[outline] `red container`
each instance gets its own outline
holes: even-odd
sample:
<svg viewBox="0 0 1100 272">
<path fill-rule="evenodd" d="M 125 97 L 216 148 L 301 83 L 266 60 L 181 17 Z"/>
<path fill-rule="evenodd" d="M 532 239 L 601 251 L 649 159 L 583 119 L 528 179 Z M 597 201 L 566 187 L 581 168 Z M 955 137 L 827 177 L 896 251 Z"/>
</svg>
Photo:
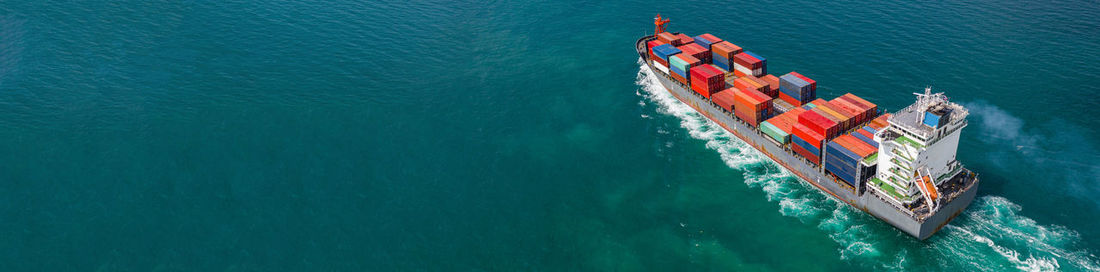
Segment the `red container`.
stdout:
<svg viewBox="0 0 1100 272">
<path fill-rule="evenodd" d="M 668 62 L 664 59 L 660 58 L 654 54 L 652 52 L 650 55 L 650 59 L 657 63 L 659 63 L 665 66 L 665 67 L 669 67 L 669 66 Z"/>
<path fill-rule="evenodd" d="M 754 84 L 757 87 L 756 90 L 769 96 L 770 97 L 775 97 L 775 93 L 773 93 L 771 88 L 769 87 L 769 83 L 759 78 L 750 76 L 751 77 L 747 77 L 747 80 Z"/>
<path fill-rule="evenodd" d="M 711 42 L 713 43 L 711 44 L 715 43 L 723 41 L 724 40 L 720 39 L 713 35 L 708 33 L 704 33 L 704 34 L 699 35 L 699 37 Z"/>
<path fill-rule="evenodd" d="M 652 50 L 653 48 L 667 43 L 662 42 L 659 40 L 651 40 L 647 42 L 647 48 L 648 52 L 652 54 Z"/>
<path fill-rule="evenodd" d="M 792 126 L 792 134 L 797 137 L 809 143 L 820 150 L 822 146 L 823 142 L 825 138 L 820 134 L 813 131 L 807 126 L 801 123 L 797 123 Z"/>
<path fill-rule="evenodd" d="M 679 46 L 694 43 L 694 39 L 686 34 L 681 33 L 676 35 L 676 37 L 679 41 L 678 40 L 678 45 L 676 42 L 672 43 L 676 46 Z"/>
<path fill-rule="evenodd" d="M 779 81 L 778 77 L 775 76 L 770 74 L 768 74 L 761 77 L 759 78 L 768 83 L 771 92 L 775 92 L 777 93 L 779 89 Z M 774 96 L 772 97 L 778 97 L 776 96 L 772 95 Z"/>
<path fill-rule="evenodd" d="M 830 119 L 813 110 L 809 110 L 799 115 L 799 123 L 804 125 L 813 131 L 828 138 L 835 135 L 837 130 L 837 122 L 833 121 Z"/>
<path fill-rule="evenodd" d="M 790 146 L 792 150 L 793 151 L 798 154 L 804 157 L 816 165 L 820 165 L 820 161 L 821 161 L 819 156 L 808 151 L 797 144 L 791 144 Z"/>
<path fill-rule="evenodd" d="M 690 80 L 693 84 L 691 86 L 693 90 L 705 97 L 710 98 L 711 95 L 723 89 L 724 85 L 723 78 L 723 71 L 709 64 L 704 64 L 694 67 L 692 67 L 690 71 Z"/>
<path fill-rule="evenodd" d="M 858 131 L 857 129 L 857 133 L 859 133 L 868 138 L 869 139 L 873 139 L 874 137 L 875 136 L 871 133 L 863 129 L 859 129 Z"/>
<path fill-rule="evenodd" d="M 860 106 L 855 105 L 848 101 L 840 98 L 836 98 L 828 103 L 838 110 L 843 111 L 842 113 L 852 116 L 853 122 L 855 124 L 863 123 L 867 116 L 867 109 L 865 109 Z"/>
<path fill-rule="evenodd" d="M 711 96 L 711 100 L 720 107 L 724 109 L 729 112 L 734 112 L 734 106 L 735 100 L 734 93 L 734 89 L 726 89 L 716 93 Z"/>
<path fill-rule="evenodd" d="M 704 63 L 711 63 L 711 56 L 708 50 L 700 45 L 692 43 L 677 47 L 677 48 L 681 50 L 683 54 L 689 55 L 695 58 L 700 60 Z"/>
<path fill-rule="evenodd" d="M 753 70 L 757 69 L 762 67 L 763 61 L 760 60 L 745 53 L 739 53 L 734 56 L 734 63 L 743 67 Z"/>
</svg>

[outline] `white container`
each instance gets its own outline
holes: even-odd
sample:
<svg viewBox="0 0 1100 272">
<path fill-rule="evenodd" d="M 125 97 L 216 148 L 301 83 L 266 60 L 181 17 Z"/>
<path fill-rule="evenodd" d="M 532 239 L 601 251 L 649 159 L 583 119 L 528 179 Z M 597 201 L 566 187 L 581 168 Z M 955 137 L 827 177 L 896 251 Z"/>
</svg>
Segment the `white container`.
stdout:
<svg viewBox="0 0 1100 272">
<path fill-rule="evenodd" d="M 654 65 L 657 69 L 665 74 L 669 74 L 670 72 L 668 67 L 666 67 L 660 63 L 656 62 L 653 62 L 653 67 Z"/>
</svg>

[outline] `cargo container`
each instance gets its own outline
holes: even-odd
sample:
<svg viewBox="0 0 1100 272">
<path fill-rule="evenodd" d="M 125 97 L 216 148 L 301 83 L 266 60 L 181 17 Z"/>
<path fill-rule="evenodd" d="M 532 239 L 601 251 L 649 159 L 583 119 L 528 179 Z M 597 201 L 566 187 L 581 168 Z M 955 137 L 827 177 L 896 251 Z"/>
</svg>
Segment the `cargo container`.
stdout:
<svg viewBox="0 0 1100 272">
<path fill-rule="evenodd" d="M 747 75 L 756 76 L 763 76 L 766 72 L 764 68 L 765 64 L 763 60 L 756 58 L 751 52 L 745 51 L 744 52 L 734 55 L 733 62 L 734 67 L 733 71 L 738 77 Z"/>
<path fill-rule="evenodd" d="M 802 79 L 792 72 L 779 77 L 780 85 L 779 92 L 787 95 L 792 101 L 787 101 L 793 104 L 802 104 L 807 103 L 815 98 L 816 94 L 811 84 Z"/>
<path fill-rule="evenodd" d="M 790 103 L 780 99 L 774 99 L 773 102 L 773 107 L 777 114 L 785 113 L 796 107 L 790 104 Z"/>
<path fill-rule="evenodd" d="M 852 116 L 841 113 L 839 109 L 834 109 L 831 103 L 826 102 L 819 105 L 814 109 L 819 109 L 820 111 L 830 115 L 834 121 L 838 122 L 838 131 L 844 131 L 850 128 L 851 123 L 852 119 L 851 118 Z"/>
<path fill-rule="evenodd" d="M 652 40 L 648 42 L 647 43 L 647 49 L 650 54 L 652 54 L 652 49 L 657 46 L 665 44 L 668 44 L 657 40 Z"/>
<path fill-rule="evenodd" d="M 768 94 L 774 98 L 778 98 L 779 88 L 779 78 L 771 74 L 767 74 L 758 78 L 767 83 L 769 90 Z"/>
<path fill-rule="evenodd" d="M 665 74 L 670 74 L 670 70 L 667 67 L 656 61 L 655 61 L 653 66 L 657 68 L 657 70 Z"/>
<path fill-rule="evenodd" d="M 792 71 L 792 72 L 788 73 L 790 74 L 801 79 L 806 82 L 810 84 L 811 91 L 812 90 L 816 90 L 816 81 L 813 80 L 797 72 Z"/>
<path fill-rule="evenodd" d="M 712 63 L 715 65 L 728 71 L 733 68 L 733 59 L 736 54 L 742 53 L 742 48 L 727 41 L 724 41 L 713 44 L 711 47 L 712 57 Z"/>
<path fill-rule="evenodd" d="M 709 51 L 714 43 L 722 42 L 722 40 L 708 33 L 706 33 L 693 37 L 694 42 L 699 45 L 705 48 Z"/>
<path fill-rule="evenodd" d="M 721 108 L 725 110 L 728 113 L 733 113 L 734 111 L 735 97 L 733 89 L 725 89 L 716 93 L 711 96 L 711 100 Z"/>
<path fill-rule="evenodd" d="M 669 65 L 668 60 L 670 56 L 682 53 L 679 49 L 669 44 L 668 44 L 658 46 L 653 49 L 655 57 L 658 57 L 654 61 L 658 62 L 667 67 Z"/>
<path fill-rule="evenodd" d="M 680 44 L 674 44 L 673 41 L 677 41 L 676 43 L 678 43 L 678 38 L 675 35 L 668 32 L 662 32 L 657 35 L 657 40 L 665 44 L 671 44 L 675 46 L 679 45 Z"/>
<path fill-rule="evenodd" d="M 807 111 L 799 115 L 798 122 L 810 128 L 814 132 L 827 138 L 831 138 L 836 135 L 838 127 L 836 122 L 820 114 L 819 110 L 815 109 Z"/>
<path fill-rule="evenodd" d="M 670 57 L 669 59 L 670 69 L 673 73 L 678 75 L 686 81 L 680 83 L 689 84 L 687 77 L 689 77 L 688 71 L 693 67 L 703 64 L 700 60 L 693 57 L 684 53 L 682 53 Z"/>
<path fill-rule="evenodd" d="M 694 43 L 694 40 L 689 36 L 685 34 L 681 33 L 676 35 L 676 37 L 679 41 L 679 45 L 674 43 L 674 45 L 679 46 Z"/>
<path fill-rule="evenodd" d="M 735 100 L 734 106 L 735 110 L 735 116 L 755 127 L 766 118 L 770 111 L 771 105 L 771 98 L 761 92 L 751 89 L 733 89 Z"/>
<path fill-rule="evenodd" d="M 724 85 L 723 77 L 724 71 L 709 64 L 704 64 L 690 68 L 690 81 L 692 82 L 691 87 L 695 92 L 700 94 L 709 99 L 711 95 L 723 89 Z"/>
<path fill-rule="evenodd" d="M 710 59 L 711 57 L 708 50 L 697 44 L 693 43 L 687 44 L 682 46 L 676 47 L 681 50 L 683 54 L 687 54 L 692 56 L 700 60 L 704 63 L 710 63 Z"/>
</svg>

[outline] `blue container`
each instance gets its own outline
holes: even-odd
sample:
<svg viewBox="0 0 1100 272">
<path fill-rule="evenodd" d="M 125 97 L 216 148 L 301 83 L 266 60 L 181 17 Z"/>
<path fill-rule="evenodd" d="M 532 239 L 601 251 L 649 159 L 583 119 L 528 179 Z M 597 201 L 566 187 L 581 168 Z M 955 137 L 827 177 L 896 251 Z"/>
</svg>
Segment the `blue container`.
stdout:
<svg viewBox="0 0 1100 272">
<path fill-rule="evenodd" d="M 853 164 L 857 164 L 861 158 L 856 154 L 848 150 L 839 144 L 833 141 L 831 141 L 826 144 L 826 151 L 828 152 L 828 156 L 837 158 L 844 162 L 847 162 Z"/>
<path fill-rule="evenodd" d="M 852 135 L 866 143 L 867 143 L 875 147 L 876 148 L 878 148 L 878 143 L 867 137 L 859 133 L 854 133 L 850 134 Z"/>
<path fill-rule="evenodd" d="M 815 97 L 811 88 L 811 84 L 791 74 L 787 74 L 779 77 L 780 84 L 779 89 L 787 95 L 800 101 L 805 101 L 809 98 Z"/>
<path fill-rule="evenodd" d="M 665 44 L 653 48 L 653 51 L 656 56 L 666 61 L 667 62 L 669 57 L 683 52 L 675 47 L 669 44 Z"/>
<path fill-rule="evenodd" d="M 818 155 L 820 158 L 821 152 L 820 148 L 815 147 L 809 143 L 805 140 L 804 140 L 799 137 L 793 135 L 795 134 L 791 134 L 792 136 L 791 138 L 793 143 L 797 144 L 802 147 L 806 150 L 809 151 L 814 154 Z"/>
<path fill-rule="evenodd" d="M 677 67 L 673 66 L 669 67 L 670 70 L 671 71 L 685 78 L 690 78 L 686 75 L 688 74 L 684 71 L 683 71 Z"/>
<path fill-rule="evenodd" d="M 860 165 L 852 165 L 841 162 L 836 159 L 831 159 L 827 157 L 825 159 L 825 166 L 832 167 L 831 172 L 838 174 L 846 174 L 853 177 L 857 176 L 857 169 Z"/>
<path fill-rule="evenodd" d="M 871 134 L 875 134 L 877 131 L 873 128 L 869 126 L 864 126 L 862 129 L 867 131 L 871 133 Z"/>
<path fill-rule="evenodd" d="M 836 171 L 836 167 L 826 164 L 825 169 L 839 178 L 850 185 L 854 187 L 856 183 L 856 180 L 853 175 L 847 173 L 839 172 L 841 171 Z"/>
<path fill-rule="evenodd" d="M 712 64 L 727 71 L 731 70 L 730 69 L 730 64 L 729 60 L 722 56 L 714 53 L 712 51 Z"/>
<path fill-rule="evenodd" d="M 748 51 L 744 51 L 742 52 L 753 57 L 761 61 L 762 62 L 762 66 L 766 65 L 766 59 L 752 52 Z"/>
<path fill-rule="evenodd" d="M 698 44 L 702 46 L 708 50 L 710 50 L 712 43 L 711 41 L 701 38 L 701 36 L 695 36 L 693 38 L 696 44 Z"/>
</svg>

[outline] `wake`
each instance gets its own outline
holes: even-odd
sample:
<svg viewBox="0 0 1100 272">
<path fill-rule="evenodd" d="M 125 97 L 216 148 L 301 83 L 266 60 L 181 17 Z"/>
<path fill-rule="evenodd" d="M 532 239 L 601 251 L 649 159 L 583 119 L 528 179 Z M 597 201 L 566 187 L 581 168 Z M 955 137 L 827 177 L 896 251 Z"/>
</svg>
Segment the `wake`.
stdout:
<svg viewBox="0 0 1100 272">
<path fill-rule="evenodd" d="M 947 268 L 987 271 L 1014 269 L 1030 271 L 1075 270 L 1100 271 L 1098 258 L 1084 250 L 1071 250 L 1080 239 L 1076 232 L 1060 226 L 1043 226 L 1031 219 L 1017 214 L 1022 208 L 1002 197 L 988 196 L 977 199 L 966 211 L 926 243 L 916 242 L 890 227 L 812 188 L 750 146 L 676 99 L 661 86 L 653 72 L 639 60 L 640 70 L 635 81 L 642 89 L 636 93 L 644 99 L 656 103 L 656 112 L 676 117 L 692 138 L 704 141 L 707 148 L 715 150 L 726 165 L 742 172 L 747 186 L 761 189 L 769 201 L 778 203 L 778 211 L 785 216 L 793 217 L 824 232 L 838 244 L 838 258 L 845 260 L 859 259 L 863 263 L 871 263 L 877 268 L 895 270 L 943 270 Z M 646 106 L 644 100 L 638 105 Z"/>
</svg>

